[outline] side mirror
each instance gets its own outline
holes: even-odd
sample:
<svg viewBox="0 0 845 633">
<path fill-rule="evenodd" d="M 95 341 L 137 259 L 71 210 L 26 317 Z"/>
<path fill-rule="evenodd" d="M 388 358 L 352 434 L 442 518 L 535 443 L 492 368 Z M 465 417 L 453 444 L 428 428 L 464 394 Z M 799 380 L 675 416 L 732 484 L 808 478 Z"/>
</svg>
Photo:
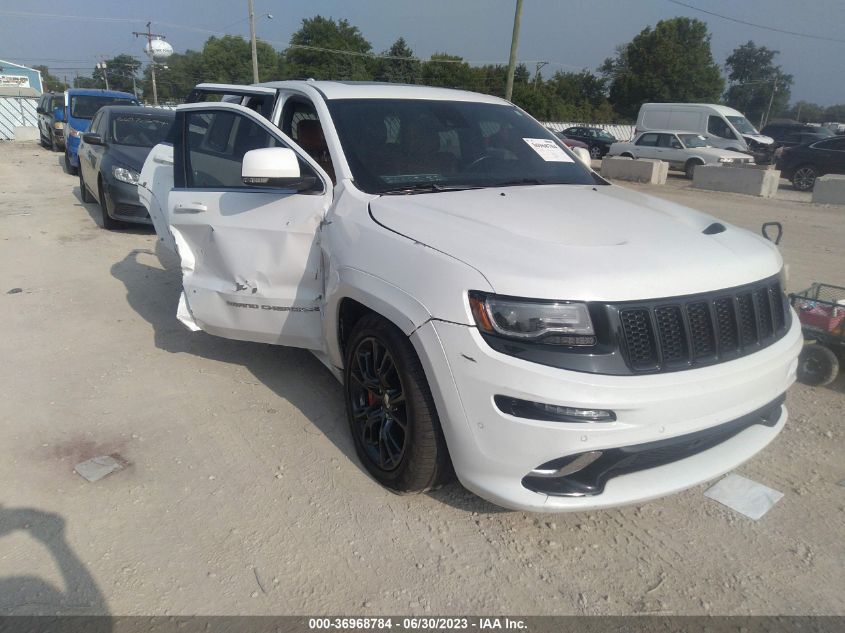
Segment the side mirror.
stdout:
<svg viewBox="0 0 845 633">
<path fill-rule="evenodd" d="M 93 145 L 105 145 L 105 144 L 102 138 L 99 134 L 89 133 L 83 133 L 83 140 L 86 144 Z"/>
<path fill-rule="evenodd" d="M 591 169 L 591 157 L 589 152 L 587 149 L 579 147 L 570 148 L 575 155 L 586 167 Z"/>
<path fill-rule="evenodd" d="M 298 159 L 293 149 L 276 147 L 251 150 L 245 153 L 243 160 L 241 174 L 244 184 L 251 185 L 294 189 L 303 190 L 312 187 L 316 181 L 315 176 L 302 176 Z"/>
<path fill-rule="evenodd" d="M 53 109 L 53 114 L 55 121 L 65 121 L 64 111 L 64 107 L 58 106 Z"/>
</svg>

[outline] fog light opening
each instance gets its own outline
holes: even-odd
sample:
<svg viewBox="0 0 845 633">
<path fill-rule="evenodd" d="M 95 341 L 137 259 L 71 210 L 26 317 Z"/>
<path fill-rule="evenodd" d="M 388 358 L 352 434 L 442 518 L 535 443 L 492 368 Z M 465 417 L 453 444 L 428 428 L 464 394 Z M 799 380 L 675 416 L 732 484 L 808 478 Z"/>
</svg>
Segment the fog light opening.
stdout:
<svg viewBox="0 0 845 633">
<path fill-rule="evenodd" d="M 580 408 L 548 404 L 518 399 L 500 395 L 495 395 L 494 401 L 499 410 L 509 415 L 522 418 L 544 421 L 548 421 L 592 423 L 611 422 L 617 419 L 614 411 L 609 410 Z"/>
</svg>

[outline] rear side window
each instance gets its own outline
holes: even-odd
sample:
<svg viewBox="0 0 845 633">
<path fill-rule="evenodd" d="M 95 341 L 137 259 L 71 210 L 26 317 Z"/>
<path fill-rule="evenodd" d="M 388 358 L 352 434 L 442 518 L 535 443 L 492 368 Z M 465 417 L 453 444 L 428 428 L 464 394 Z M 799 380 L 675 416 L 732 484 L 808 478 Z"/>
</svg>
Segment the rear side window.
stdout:
<svg viewBox="0 0 845 633">
<path fill-rule="evenodd" d="M 658 134 L 651 133 L 647 133 L 642 135 L 635 145 L 642 146 L 656 146 L 658 141 Z"/>
<path fill-rule="evenodd" d="M 819 149 L 841 151 L 845 151 L 845 138 L 834 138 L 834 139 L 822 141 L 815 144 L 814 147 Z"/>
</svg>

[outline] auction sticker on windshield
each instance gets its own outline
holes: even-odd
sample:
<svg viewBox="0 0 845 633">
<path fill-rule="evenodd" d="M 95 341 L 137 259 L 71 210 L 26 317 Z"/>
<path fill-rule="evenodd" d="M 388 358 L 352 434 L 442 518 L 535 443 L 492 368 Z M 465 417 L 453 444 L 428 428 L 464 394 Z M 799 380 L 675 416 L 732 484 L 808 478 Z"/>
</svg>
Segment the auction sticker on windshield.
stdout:
<svg viewBox="0 0 845 633">
<path fill-rule="evenodd" d="M 528 138 L 522 138 L 544 161 L 551 162 L 574 162 L 554 141 L 548 139 Z"/>
</svg>

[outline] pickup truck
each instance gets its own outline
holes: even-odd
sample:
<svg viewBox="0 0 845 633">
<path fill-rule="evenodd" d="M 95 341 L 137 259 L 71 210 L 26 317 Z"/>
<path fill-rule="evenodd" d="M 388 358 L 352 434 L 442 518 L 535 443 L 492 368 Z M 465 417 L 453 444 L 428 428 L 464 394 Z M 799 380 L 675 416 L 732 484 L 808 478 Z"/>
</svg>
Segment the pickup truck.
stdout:
<svg viewBox="0 0 845 633">
<path fill-rule="evenodd" d="M 640 502 L 687 488 L 725 473 L 755 455 L 776 437 L 786 423 L 785 392 L 793 382 L 803 336 L 784 294 L 783 261 L 774 243 L 697 211 L 609 184 L 586 166 L 550 132 L 520 108 L 497 97 L 434 87 L 306 80 L 272 82 L 254 86 L 200 85 L 177 111 L 173 137 L 152 149 L 142 169 L 138 189 L 163 245 L 179 254 L 184 285 L 176 315 L 188 328 L 227 338 L 310 349 L 342 384 L 349 426 L 361 464 L 377 482 L 398 493 L 423 492 L 456 477 L 469 490 L 504 507 L 533 511 L 577 511 Z"/>
</svg>

